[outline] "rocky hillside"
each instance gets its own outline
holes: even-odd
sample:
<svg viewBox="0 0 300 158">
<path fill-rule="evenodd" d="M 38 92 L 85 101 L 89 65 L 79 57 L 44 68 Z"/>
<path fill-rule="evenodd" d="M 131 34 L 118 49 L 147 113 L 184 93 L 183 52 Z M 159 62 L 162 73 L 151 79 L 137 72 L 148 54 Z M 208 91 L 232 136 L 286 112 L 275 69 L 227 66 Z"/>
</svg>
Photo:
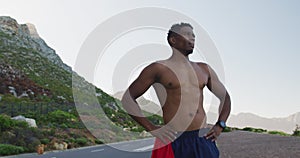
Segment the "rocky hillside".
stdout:
<svg viewBox="0 0 300 158">
<path fill-rule="evenodd" d="M 92 87 L 96 90 L 100 103 L 108 103 L 115 100 L 98 88 L 89 83 L 72 71 L 71 67 L 67 66 L 56 53 L 54 49 L 50 48 L 42 38 L 38 34 L 34 25 L 32 24 L 18 24 L 16 20 L 10 17 L 2 16 L 0 19 L 0 73 L 1 77 L 0 93 L 1 98 L 0 102 L 11 101 L 18 101 L 33 102 L 38 101 L 62 103 L 73 103 L 74 101 L 72 91 L 72 75 L 81 82 L 75 87 Z M 82 88 L 83 92 L 86 89 Z M 14 96 L 15 100 L 12 99 Z"/>
<path fill-rule="evenodd" d="M 3 36 L 10 37 L 3 41 L 2 41 L 1 45 L 2 47 L 9 46 L 13 46 L 17 48 L 22 48 L 35 50 L 40 56 L 46 58 L 51 62 L 69 72 L 71 72 L 71 68 L 65 64 L 64 64 L 60 58 L 56 53 L 54 49 L 50 48 L 46 43 L 38 34 L 36 29 L 34 25 L 29 23 L 25 24 L 18 24 L 16 20 L 12 18 L 3 16 L 0 18 L 0 22 L 1 36 Z"/>
<path fill-rule="evenodd" d="M 49 47 L 42 38 L 40 38 L 33 24 L 18 24 L 17 21 L 9 17 L 0 17 L 0 49 L 1 81 L 0 94 L 3 94 L 2 100 L 4 101 L 12 95 L 17 98 L 23 98 L 28 100 L 48 101 L 50 100 L 55 101 L 72 102 L 71 83 L 72 71 L 69 66 L 65 65 L 53 49 Z"/>
<path fill-rule="evenodd" d="M 72 144 L 69 146 L 91 145 L 96 143 L 96 139 L 85 128 L 82 123 L 93 123 L 90 130 L 101 134 L 97 136 L 100 142 L 111 142 L 132 139 L 134 138 L 124 134 L 124 130 L 143 131 L 143 128 L 135 123 L 120 106 L 120 102 L 86 81 L 63 62 L 53 49 L 49 47 L 43 39 L 39 35 L 33 24 L 19 24 L 15 19 L 5 16 L 0 16 L 0 115 L 4 119 L 18 115 L 22 115 L 36 119 L 39 130 L 44 133 L 34 137 L 36 139 L 42 139 L 46 144 L 50 142 L 54 143 L 65 142 Z M 14 134 L 15 136 L 20 129 L 16 126 L 13 128 L 7 128 L 3 126 L 0 133 L 0 144 L 15 143 L 14 145 L 21 146 L 29 144 L 27 140 L 21 143 L 16 143 Z M 80 99 L 86 101 L 81 104 L 84 111 L 80 113 L 81 118 L 75 108 L 73 93 L 79 94 Z M 150 116 L 151 120 L 161 122 L 159 116 Z M 96 100 L 103 108 L 98 107 L 90 102 L 90 100 Z M 80 143 L 73 145 L 78 137 Z M 76 80 L 75 87 L 71 80 L 75 78 Z M 34 136 L 25 135 L 24 138 Z M 5 124 L 0 122 L 0 127 Z M 81 143 L 84 140 L 89 143 Z M 103 120 L 108 120 L 109 122 Z"/>
</svg>

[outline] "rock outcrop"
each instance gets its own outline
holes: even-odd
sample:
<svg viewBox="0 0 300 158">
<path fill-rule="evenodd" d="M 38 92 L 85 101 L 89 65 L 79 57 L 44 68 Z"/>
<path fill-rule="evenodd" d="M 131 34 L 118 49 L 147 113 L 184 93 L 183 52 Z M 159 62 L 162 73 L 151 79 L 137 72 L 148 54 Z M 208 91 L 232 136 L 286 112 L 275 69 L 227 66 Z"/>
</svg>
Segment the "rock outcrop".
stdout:
<svg viewBox="0 0 300 158">
<path fill-rule="evenodd" d="M 63 62 L 60 58 L 56 53 L 54 49 L 50 48 L 46 43 L 39 35 L 34 25 L 29 23 L 25 24 L 18 24 L 18 22 L 14 19 L 10 17 L 6 16 L 0 16 L 0 31 L 1 31 L 9 36 L 8 40 L 4 40 L 4 45 L 0 46 L 0 47 L 7 46 L 11 45 L 20 47 L 29 48 L 35 50 L 40 53 L 40 55 L 46 58 L 60 67 L 69 72 L 73 72 L 72 71 L 71 67 L 70 67 L 63 63 Z"/>
<path fill-rule="evenodd" d="M 29 127 L 33 127 L 36 128 L 37 126 L 37 125 L 35 120 L 31 118 L 27 118 L 21 115 L 14 117 L 11 119 L 22 121 L 24 121 L 28 123 Z"/>
</svg>

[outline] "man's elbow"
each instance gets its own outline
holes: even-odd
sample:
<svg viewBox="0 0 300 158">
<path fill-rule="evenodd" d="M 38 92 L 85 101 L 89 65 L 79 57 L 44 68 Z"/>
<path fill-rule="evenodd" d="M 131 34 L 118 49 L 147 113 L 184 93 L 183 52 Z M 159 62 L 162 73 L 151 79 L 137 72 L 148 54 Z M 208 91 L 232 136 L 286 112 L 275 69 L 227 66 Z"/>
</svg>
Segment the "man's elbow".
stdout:
<svg viewBox="0 0 300 158">
<path fill-rule="evenodd" d="M 229 107 L 230 109 L 231 104 L 231 100 L 230 96 L 226 90 L 225 95 L 223 93 L 222 97 L 219 97 L 221 107 L 223 108 L 224 107 Z"/>
<path fill-rule="evenodd" d="M 129 106 L 135 105 L 136 103 L 135 98 L 132 97 L 128 89 L 124 94 L 121 100 L 121 102 L 124 108 L 125 108 Z"/>
<path fill-rule="evenodd" d="M 225 104 L 225 107 L 226 105 L 229 109 L 230 111 L 231 107 L 231 100 L 230 96 L 226 90 Z"/>
</svg>

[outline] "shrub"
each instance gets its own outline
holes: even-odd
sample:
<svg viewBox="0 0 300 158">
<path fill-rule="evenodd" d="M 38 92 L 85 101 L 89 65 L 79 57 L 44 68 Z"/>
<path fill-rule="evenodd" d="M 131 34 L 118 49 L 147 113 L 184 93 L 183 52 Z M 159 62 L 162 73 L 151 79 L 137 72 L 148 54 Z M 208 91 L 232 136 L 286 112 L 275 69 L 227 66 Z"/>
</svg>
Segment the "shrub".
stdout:
<svg viewBox="0 0 300 158">
<path fill-rule="evenodd" d="M 62 110 L 57 110 L 55 111 L 54 111 L 48 114 L 48 120 L 51 122 L 59 123 L 60 124 L 69 122 L 71 119 L 75 119 L 76 117 L 73 115 L 67 112 L 61 111 Z"/>
<path fill-rule="evenodd" d="M 35 128 L 25 128 L 15 126 L 11 132 L 3 132 L 6 133 L 7 140 L 5 140 L 5 143 L 24 147 L 25 152 L 30 152 L 35 151 L 36 146 L 40 144 L 39 138 L 40 138 L 44 137 L 42 133 L 39 129 Z M 1 139 L 2 140 L 3 139 L 4 140 L 3 136 Z"/>
<path fill-rule="evenodd" d="M 38 128 L 30 127 L 29 128 L 33 133 L 34 136 L 41 139 L 42 138 L 46 137 L 45 136 L 42 130 Z"/>
<path fill-rule="evenodd" d="M 246 131 L 247 131 L 259 133 L 267 132 L 268 131 L 260 128 L 256 129 L 258 128 L 246 127 L 241 130 Z"/>
<path fill-rule="evenodd" d="M 50 143 L 50 140 L 47 138 L 43 138 L 45 139 L 41 139 L 40 141 L 42 144 L 46 144 L 45 145 Z"/>
<path fill-rule="evenodd" d="M 295 130 L 293 132 L 292 136 L 300 136 L 300 127 L 297 123 Z"/>
<path fill-rule="evenodd" d="M 75 141 L 75 143 L 79 144 L 77 145 L 82 145 L 83 146 L 87 144 L 88 140 L 86 138 L 80 137 L 82 138 L 77 138 Z"/>
<path fill-rule="evenodd" d="M 139 126 L 138 126 L 134 128 L 129 129 L 131 130 L 129 131 L 136 132 L 141 132 L 145 130 L 143 127 Z"/>
<path fill-rule="evenodd" d="M 235 127 L 231 127 L 232 132 L 234 130 L 242 130 L 242 129 Z"/>
<path fill-rule="evenodd" d="M 26 121 L 14 120 L 13 119 L 14 123 L 14 126 L 20 128 L 29 128 L 29 126 L 27 122 Z"/>
<path fill-rule="evenodd" d="M 229 127 L 225 127 L 225 130 L 224 128 L 222 132 L 231 132 L 233 130 Z"/>
<path fill-rule="evenodd" d="M 47 137 L 54 136 L 56 132 L 55 129 L 51 128 L 51 129 L 42 130 L 42 133 L 44 137 Z"/>
<path fill-rule="evenodd" d="M 11 103 L 15 103 L 13 105 L 17 103 L 19 103 L 23 101 L 21 100 L 26 100 L 26 98 L 21 98 L 23 99 L 19 98 L 18 98 L 11 94 L 7 94 L 3 96 L 2 101 L 2 102 Z"/>
<path fill-rule="evenodd" d="M 284 136 L 289 136 L 289 134 L 279 131 L 268 131 L 268 134 L 272 134 Z"/>
<path fill-rule="evenodd" d="M 60 128 L 65 129 L 67 129 L 69 127 L 64 123 L 60 125 Z"/>
<path fill-rule="evenodd" d="M 24 152 L 24 151 L 23 147 L 16 146 L 7 144 L 0 144 L 0 156 L 11 155 L 19 154 L 23 152 Z"/>
<path fill-rule="evenodd" d="M 254 132 L 260 133 L 267 132 L 267 130 L 259 128 L 260 129 L 254 129 Z"/>
<path fill-rule="evenodd" d="M 69 138 L 65 141 L 68 143 L 74 143 L 75 141 L 75 139 L 73 138 Z"/>
<path fill-rule="evenodd" d="M 41 144 L 40 140 L 34 137 L 32 137 L 28 139 L 27 142 L 28 142 L 26 147 L 28 152 L 32 152 L 36 151 L 36 147 Z"/>
<path fill-rule="evenodd" d="M 101 140 L 95 139 L 95 143 L 98 144 L 104 144 Z"/>
<path fill-rule="evenodd" d="M 246 127 L 242 129 L 244 131 L 248 131 L 252 132 L 253 130 L 254 129 L 250 127 Z"/>
<path fill-rule="evenodd" d="M 68 135 L 63 133 L 60 133 L 55 135 L 57 138 L 66 139 L 70 137 Z"/>
<path fill-rule="evenodd" d="M 10 130 L 16 128 L 29 128 L 29 126 L 27 122 L 23 121 L 16 120 L 12 120 L 9 116 L 5 115 L 0 115 L 0 130 L 1 132 Z"/>
<path fill-rule="evenodd" d="M 71 132 L 69 133 L 70 137 L 75 138 L 79 138 L 80 136 L 80 135 L 74 132 Z"/>
<path fill-rule="evenodd" d="M 8 116 L 6 115 L 0 115 L 0 130 L 1 132 L 6 131 L 10 129 L 15 126 L 15 122 Z"/>
</svg>

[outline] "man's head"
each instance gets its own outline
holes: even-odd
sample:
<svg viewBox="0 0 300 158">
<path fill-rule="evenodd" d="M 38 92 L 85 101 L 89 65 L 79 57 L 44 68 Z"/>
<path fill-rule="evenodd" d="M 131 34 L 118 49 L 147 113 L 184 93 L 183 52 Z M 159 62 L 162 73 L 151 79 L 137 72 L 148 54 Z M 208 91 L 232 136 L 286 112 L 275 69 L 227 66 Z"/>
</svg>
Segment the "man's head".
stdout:
<svg viewBox="0 0 300 158">
<path fill-rule="evenodd" d="M 167 36 L 168 42 L 170 45 L 172 47 L 178 50 L 185 55 L 188 55 L 192 53 L 193 51 L 194 46 L 195 36 L 193 32 L 193 27 L 188 23 L 179 23 L 172 25 L 172 26 L 169 31 Z"/>
</svg>

